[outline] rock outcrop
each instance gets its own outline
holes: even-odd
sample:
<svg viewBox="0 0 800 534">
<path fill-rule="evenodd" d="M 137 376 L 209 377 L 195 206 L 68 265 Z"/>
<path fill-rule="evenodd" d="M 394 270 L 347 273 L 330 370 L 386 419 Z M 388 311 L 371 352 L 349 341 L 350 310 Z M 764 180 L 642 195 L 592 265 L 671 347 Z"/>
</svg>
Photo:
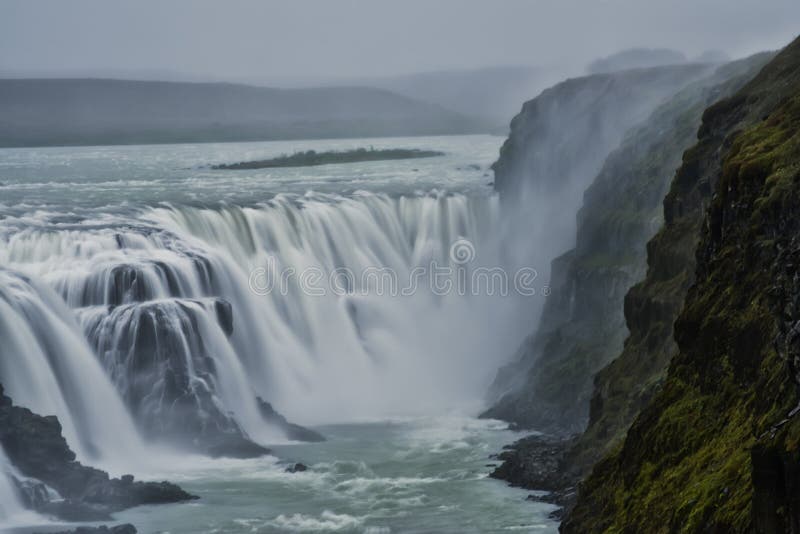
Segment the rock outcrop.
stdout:
<svg viewBox="0 0 800 534">
<path fill-rule="evenodd" d="M 800 298 L 800 139 L 800 39 L 786 48 L 740 91 L 705 110 L 697 144 L 687 152 L 664 203 L 666 226 L 648 245 L 649 269 L 640 293 L 632 292 L 626 300 L 626 314 L 644 334 L 641 350 L 615 362 L 597 378 L 600 383 L 613 384 L 612 375 L 640 385 L 661 375 L 652 369 L 669 361 L 669 370 L 627 432 L 623 441 L 598 463 L 579 490 L 577 504 L 562 525 L 562 532 L 798 532 L 800 512 L 796 499 L 800 458 L 800 424 L 797 419 Z M 670 354 L 659 354 L 673 330 L 670 319 L 675 309 L 680 309 L 673 328 L 677 350 Z M 679 288 L 690 286 L 681 309 Z M 600 390 L 600 403 L 609 396 Z"/>
<path fill-rule="evenodd" d="M 21 475 L 35 480 L 20 484 L 21 496 L 26 505 L 43 513 L 74 521 L 109 519 L 112 512 L 143 504 L 173 503 L 191 500 L 196 498 L 170 482 L 136 482 L 131 474 L 118 478 L 111 478 L 106 472 L 80 464 L 63 436 L 58 420 L 52 416 L 40 416 L 23 407 L 15 406 L 0 385 L 0 442 L 10 462 Z M 40 491 L 39 483 L 55 490 L 64 499 L 55 501 L 47 499 L 46 492 Z"/>
<path fill-rule="evenodd" d="M 175 298 L 125 304 L 111 307 L 105 312 L 85 317 L 84 324 L 88 337 L 141 429 L 152 438 L 176 443 L 212 456 L 253 457 L 268 454 L 269 450 L 253 442 L 220 400 L 221 374 L 232 370 L 220 368 L 226 357 L 233 358 L 232 350 L 227 344 L 226 335 L 233 331 L 232 309 L 228 302 L 218 298 L 193 299 Z"/>
<path fill-rule="evenodd" d="M 291 423 L 282 415 L 275 410 L 272 405 L 261 398 L 257 396 L 256 400 L 262 417 L 267 423 L 278 427 L 284 432 L 288 439 L 296 441 L 315 442 L 325 441 L 325 437 L 321 434 L 315 431 L 299 425 Z"/>
</svg>

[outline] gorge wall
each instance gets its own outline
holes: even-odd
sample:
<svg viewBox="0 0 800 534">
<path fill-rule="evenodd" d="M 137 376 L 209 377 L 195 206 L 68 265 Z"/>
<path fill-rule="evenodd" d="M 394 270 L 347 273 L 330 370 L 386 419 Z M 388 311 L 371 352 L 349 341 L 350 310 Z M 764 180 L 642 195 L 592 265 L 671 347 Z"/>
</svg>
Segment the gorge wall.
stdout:
<svg viewBox="0 0 800 534">
<path fill-rule="evenodd" d="M 604 94 L 587 109 L 586 122 L 572 120 L 572 138 L 559 140 L 561 153 L 550 142 L 533 138 L 508 140 L 507 147 L 529 143 L 529 150 L 536 155 L 544 149 L 555 152 L 556 156 L 576 152 L 563 160 L 571 162 L 573 169 L 546 169 L 535 157 L 518 171 L 517 179 L 534 181 L 532 186 L 516 186 L 536 188 L 547 172 L 572 172 L 575 189 L 574 196 L 583 202 L 576 221 L 567 208 L 560 217 L 570 219 L 574 233 L 559 242 L 574 244 L 569 250 L 552 251 L 560 255 L 552 262 L 550 283 L 551 291 L 538 326 L 519 351 L 517 361 L 501 372 L 494 386 L 494 393 L 500 397 L 486 415 L 512 421 L 518 426 L 562 434 L 580 431 L 586 424 L 594 374 L 620 352 L 626 334 L 622 303 L 627 290 L 645 274 L 645 244 L 661 223 L 660 204 L 683 151 L 692 143 L 703 109 L 716 99 L 744 83 L 765 59 L 756 57 L 720 68 L 685 87 L 668 85 L 669 93 L 660 94 L 660 100 L 649 102 L 651 114 L 631 116 L 628 131 L 619 131 L 586 160 L 576 155 L 594 133 L 593 123 L 609 121 L 607 115 L 617 116 L 620 104 Z M 496 166 L 500 188 L 508 180 L 504 153 Z M 618 79 L 630 82 L 630 76 L 644 76 L 659 71 L 651 69 L 617 73 Z M 591 77 L 586 79 L 588 86 L 597 82 Z"/>
<path fill-rule="evenodd" d="M 713 70 L 710 65 L 681 65 L 602 74 L 567 80 L 545 91 L 536 98 L 526 103 L 511 123 L 511 134 L 502 147 L 499 159 L 494 166 L 496 187 L 504 201 L 518 262 L 535 267 L 542 278 L 555 288 L 561 288 L 563 271 L 557 263 L 551 277 L 550 261 L 575 246 L 576 217 L 584 192 L 600 170 L 606 157 L 622 140 L 627 130 L 642 121 L 669 96 Z M 530 411 L 513 397 L 524 386 L 531 366 L 541 351 L 541 340 L 532 335 L 520 348 L 516 363 L 500 371 L 489 393 L 496 406 L 484 415 L 512 421 L 521 426 L 530 426 L 535 420 L 529 417 Z M 541 329 L 546 332 L 564 320 L 568 310 L 557 310 L 548 302 Z M 535 330 L 539 316 L 537 312 L 531 319 L 530 331 Z M 525 228 L 524 238 L 520 238 L 519 228 Z M 549 299 L 562 297 L 553 294 Z"/>
<path fill-rule="evenodd" d="M 673 330 L 677 347 L 662 385 L 636 418 L 621 445 L 599 462 L 580 489 L 576 506 L 562 525 L 563 532 L 732 532 L 796 532 L 799 514 L 793 495 L 797 492 L 798 444 L 796 354 L 798 223 L 798 190 L 800 103 L 800 40 L 787 47 L 740 91 L 706 110 L 697 144 L 686 154 L 665 202 L 666 229 L 649 244 L 650 269 L 643 285 L 656 284 L 656 279 L 682 281 L 695 276 Z M 644 366 L 623 369 L 630 381 L 642 383 L 653 374 L 636 372 Z M 660 342 L 637 355 L 640 360 L 656 360 Z M 650 329 L 655 340 L 663 339 L 654 320 Z M 612 366 L 600 383 L 623 371 Z M 626 304 L 629 309 L 636 304 L 631 297 Z"/>
<path fill-rule="evenodd" d="M 652 291 L 661 304 L 660 313 L 646 314 L 633 302 L 644 290 L 641 286 L 631 287 L 644 277 L 647 266 L 645 245 L 662 223 L 662 202 L 683 153 L 693 143 L 703 110 L 717 99 L 728 96 L 747 82 L 770 57 L 766 53 L 725 65 L 671 97 L 642 122 L 627 132 L 620 146 L 609 155 L 596 178 L 586 190 L 578 217 L 576 246 L 553 261 L 552 294 L 547 301 L 540 325 L 514 368 L 527 371 L 523 384 L 503 397 L 487 414 L 510 420 L 521 426 L 562 434 L 580 432 L 586 427 L 592 396 L 592 423 L 603 415 L 604 422 L 592 427 L 593 439 L 580 443 L 575 451 L 585 449 L 587 458 L 580 458 L 581 470 L 593 463 L 592 455 L 613 443 L 615 436 L 626 428 L 653 386 L 655 375 L 640 383 L 629 381 L 624 373 L 611 385 L 603 387 L 603 373 L 595 375 L 623 351 L 639 352 L 645 336 L 652 347 L 657 334 L 663 347 L 659 357 L 646 360 L 654 375 L 663 370 L 672 350 L 671 323 L 690 280 L 673 281 L 675 296 L 667 295 L 662 284 Z M 655 333 L 647 321 L 650 316 L 668 326 Z M 625 389 L 626 397 L 612 406 L 612 393 Z M 672 264 L 684 265 L 690 260 L 683 256 Z M 624 369 L 639 362 L 625 362 Z M 577 456 L 569 461 L 574 469 Z M 595 380 L 599 390 L 593 394 Z"/>
</svg>

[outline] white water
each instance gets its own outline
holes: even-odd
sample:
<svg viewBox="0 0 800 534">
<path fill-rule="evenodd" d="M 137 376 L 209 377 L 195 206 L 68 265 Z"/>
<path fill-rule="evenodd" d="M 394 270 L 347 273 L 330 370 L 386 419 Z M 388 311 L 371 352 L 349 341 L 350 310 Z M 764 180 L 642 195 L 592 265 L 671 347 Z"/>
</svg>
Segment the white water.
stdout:
<svg viewBox="0 0 800 534">
<path fill-rule="evenodd" d="M 37 520 L 42 521 L 23 506 L 13 482 L 12 477 L 13 475 L 9 461 L 2 447 L 0 445 L 0 526 L 5 525 L 13 525 Z"/>
<path fill-rule="evenodd" d="M 47 415 L 57 415 L 62 425 L 65 437 L 81 458 L 106 466 L 110 456 L 133 459 L 141 444 L 129 415 L 83 336 L 73 315 L 51 289 L 14 272 L 0 270 L 0 350 L 0 374 L 7 393 L 16 404 L 27 407 L 37 413 Z"/>
<path fill-rule="evenodd" d="M 470 239 L 482 261 L 489 265 L 503 265 L 500 251 L 490 238 L 499 231 L 499 210 L 496 197 L 469 198 L 462 195 L 430 195 L 395 198 L 365 192 L 354 198 L 314 196 L 291 199 L 282 196 L 256 208 L 229 207 L 221 209 L 161 208 L 148 216 L 196 247 L 212 248 L 218 255 L 212 267 L 224 295 L 242 312 L 233 314 L 243 320 L 234 327 L 233 343 L 257 382 L 253 387 L 291 416 L 302 421 L 327 422 L 401 414 L 433 413 L 478 404 L 496 363 L 484 355 L 499 347 L 487 344 L 487 331 L 506 338 L 516 326 L 515 315 L 525 303 L 513 297 L 435 295 L 425 280 L 411 295 L 393 295 L 387 283 L 385 295 L 361 287 L 362 273 L 377 267 L 395 272 L 400 290 L 410 282 L 412 269 L 431 265 L 452 266 L 449 247 L 460 238 Z M 337 294 L 326 278 L 319 285 L 325 295 L 307 294 L 293 279 L 284 295 L 277 287 L 267 295 L 254 295 L 246 286 L 250 271 L 269 265 L 275 281 L 287 267 L 299 273 L 310 268 L 325 273 L 354 272 L 356 285 L 345 297 Z"/>
<path fill-rule="evenodd" d="M 531 314 L 542 305 L 542 296 L 467 294 L 434 291 L 425 277 L 409 295 L 379 294 L 374 278 L 361 285 L 361 273 L 370 269 L 390 269 L 403 290 L 417 268 L 443 267 L 462 268 L 468 273 L 479 266 L 504 268 L 511 276 L 520 260 L 515 241 L 484 171 L 496 156 L 500 138 L 477 137 L 370 141 L 366 144 L 441 149 L 449 154 L 441 158 L 228 174 L 197 169 L 201 157 L 227 161 L 264 157 L 286 143 L 6 151 L 4 184 L 0 191 L 0 338 L 0 379 L 15 402 L 42 414 L 57 414 L 69 443 L 87 463 L 140 473 L 148 465 L 162 465 L 151 448 L 172 421 L 205 422 L 212 411 L 229 416 L 253 441 L 273 445 L 286 439 L 262 421 L 254 399 L 260 395 L 295 423 L 314 424 L 383 420 L 393 416 L 475 415 L 482 407 L 482 397 L 497 368 L 504 364 L 529 328 Z M 313 267 L 326 275 L 345 268 L 357 276 L 345 295 L 337 293 L 326 278 L 318 284 L 324 296 L 305 292 L 296 278 L 266 294 L 251 289 L 252 273 L 261 267 L 275 274 L 290 267 L 296 274 Z M 187 380 L 185 387 L 196 413 L 179 412 L 163 395 L 172 386 L 164 378 L 166 368 Z M 309 512 L 273 518 L 287 528 L 309 515 L 335 528 L 342 517 Z M 466 238 L 476 255 L 467 265 L 454 262 L 450 247 Z M 218 311 L 229 303 L 234 326 L 230 337 Z"/>
</svg>

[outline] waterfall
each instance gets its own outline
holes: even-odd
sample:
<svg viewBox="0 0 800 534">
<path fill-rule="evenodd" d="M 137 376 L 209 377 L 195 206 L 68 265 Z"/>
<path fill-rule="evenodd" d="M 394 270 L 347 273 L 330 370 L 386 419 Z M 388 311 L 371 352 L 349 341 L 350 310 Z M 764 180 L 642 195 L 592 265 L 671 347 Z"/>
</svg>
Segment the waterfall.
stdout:
<svg viewBox="0 0 800 534">
<path fill-rule="evenodd" d="M 104 465 L 109 461 L 130 459 L 136 455 L 141 445 L 132 421 L 112 384 L 83 336 L 74 316 L 52 289 L 18 272 L 0 269 L 0 340 L 0 379 L 10 397 L 18 404 L 44 415 L 57 414 L 66 438 L 81 459 Z"/>
<path fill-rule="evenodd" d="M 235 435 L 266 444 L 281 438 L 262 419 L 256 400 L 260 396 L 297 423 L 312 423 L 475 409 L 499 362 L 485 355 L 511 353 L 531 301 L 513 295 L 438 294 L 425 279 L 409 295 L 396 292 L 412 281 L 414 270 L 434 265 L 454 267 L 450 247 L 461 239 L 474 249 L 474 262 L 466 267 L 505 267 L 507 256 L 497 196 L 433 193 L 399 197 L 363 192 L 348 196 L 320 194 L 281 195 L 258 205 L 203 207 L 165 205 L 68 225 L 36 224 L 8 234 L 0 255 L 13 270 L 4 271 L 0 329 L 9 332 L 0 363 L 0 377 L 16 402 L 41 413 L 58 415 L 68 439 L 87 458 L 138 441 L 137 431 L 157 440 L 184 433 L 192 440 Z M 296 277 L 265 294 L 253 289 L 253 273 L 260 269 L 278 279 L 282 273 L 316 270 L 325 275 L 318 284 L 324 295 L 309 294 Z M 357 275 L 374 270 L 373 278 L 355 276 L 344 285 L 327 274 L 346 271 Z M 385 273 L 392 273 L 395 292 L 375 291 Z"/>
<path fill-rule="evenodd" d="M 22 527 L 28 525 L 40 526 L 48 523 L 48 519 L 28 509 L 25 505 L 24 500 L 20 494 L 19 484 L 25 484 L 28 480 L 18 472 L 10 462 L 2 446 L 0 446 L 0 531 L 5 532 L 5 528 Z M 48 493 L 48 497 L 56 497 L 55 492 L 40 484 L 41 491 Z"/>
<path fill-rule="evenodd" d="M 12 467 L 2 447 L 0 447 L 0 525 L 8 525 L 13 523 L 15 518 L 21 514 L 26 512 L 21 502 L 12 477 Z"/>
<path fill-rule="evenodd" d="M 450 246 L 463 237 L 475 246 L 476 263 L 505 267 L 498 198 L 436 194 L 398 198 L 366 193 L 349 198 L 332 195 L 278 196 L 265 205 L 249 208 L 230 206 L 219 209 L 172 207 L 154 209 L 147 217 L 194 247 L 214 250 L 217 291 L 247 313 L 234 313 L 237 320 L 232 340 L 251 373 L 255 387 L 289 415 L 302 421 L 335 421 L 355 417 L 378 417 L 393 414 L 431 413 L 477 402 L 498 362 L 485 356 L 497 352 L 497 339 L 513 340 L 520 320 L 521 299 L 510 296 L 436 294 L 423 282 L 410 296 L 380 295 L 361 286 L 359 276 L 346 295 L 337 294 L 328 278 L 320 281 L 322 295 L 311 295 L 294 283 L 258 296 L 245 283 L 253 270 L 267 265 L 277 285 L 280 273 L 309 271 L 364 273 L 376 267 L 394 272 L 400 285 L 409 280 L 414 269 L 432 264 L 451 265 Z"/>
</svg>

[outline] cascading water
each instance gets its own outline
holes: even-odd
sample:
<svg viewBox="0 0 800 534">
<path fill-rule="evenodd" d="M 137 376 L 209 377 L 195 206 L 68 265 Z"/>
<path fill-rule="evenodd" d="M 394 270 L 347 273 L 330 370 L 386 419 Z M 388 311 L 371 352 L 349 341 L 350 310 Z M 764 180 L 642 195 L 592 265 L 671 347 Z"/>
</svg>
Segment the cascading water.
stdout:
<svg viewBox="0 0 800 534">
<path fill-rule="evenodd" d="M 0 447 L 0 525 L 13 523 L 16 517 L 27 513 L 20 499 L 12 477 L 12 467 L 2 447 Z"/>
<path fill-rule="evenodd" d="M 301 422 L 318 422 L 424 413 L 475 405 L 496 363 L 484 357 L 497 346 L 487 344 L 487 330 L 511 341 L 522 299 L 512 295 L 458 294 L 457 288 L 437 295 L 428 277 L 413 277 L 413 269 L 452 268 L 451 245 L 464 238 L 475 251 L 475 265 L 503 266 L 503 250 L 492 236 L 499 231 L 499 207 L 495 196 L 468 197 L 460 194 L 434 194 L 394 197 L 383 194 L 362 193 L 349 197 L 330 195 L 279 196 L 265 204 L 246 208 L 227 206 L 218 208 L 164 207 L 139 211 L 135 224 L 56 231 L 33 228 L 14 234 L 4 250 L 10 264 L 45 279 L 77 313 L 85 335 L 137 421 L 149 434 L 180 430 L 179 420 L 203 435 L 209 424 L 223 432 L 235 432 L 239 426 L 252 438 L 275 439 L 275 432 L 266 431 L 254 400 L 258 395 Z M 252 272 L 266 266 L 276 283 L 274 290 L 262 295 L 252 287 Z M 313 269 L 324 275 L 316 292 L 301 288 L 301 274 Z M 329 273 L 350 272 L 357 287 L 334 288 Z M 389 276 L 383 292 L 367 285 L 381 283 L 381 276 Z M 282 289 L 281 273 L 295 273 Z"/>
<path fill-rule="evenodd" d="M 9 395 L 18 403 L 40 414 L 56 414 L 61 422 L 65 436 L 81 458 L 105 465 L 107 461 L 135 457 L 141 445 L 137 433 L 127 412 L 101 366 L 82 335 L 73 315 L 52 289 L 14 271 L 0 270 L 0 338 L 4 340 L 0 347 L 0 379 Z"/>
<path fill-rule="evenodd" d="M 213 267 L 221 295 L 248 312 L 236 313 L 233 341 L 238 352 L 255 372 L 257 390 L 300 421 L 326 421 L 397 414 L 423 413 L 477 402 L 494 363 L 484 357 L 491 350 L 481 332 L 512 333 L 520 301 L 513 296 L 457 294 L 455 290 L 439 296 L 424 277 L 408 295 L 397 295 L 413 281 L 414 268 L 453 267 L 451 245 L 464 237 L 476 248 L 476 262 L 505 267 L 501 246 L 489 239 L 500 230 L 497 198 L 438 194 L 399 198 L 365 193 L 349 198 L 318 194 L 296 198 L 280 196 L 263 206 L 251 208 L 226 207 L 221 209 L 159 208 L 147 216 L 198 248 L 212 249 L 217 257 Z M 264 284 L 274 283 L 268 294 L 257 295 L 246 286 L 254 269 L 266 268 Z M 304 291 L 300 284 L 303 273 L 316 272 L 323 275 L 316 287 Z M 348 283 L 357 285 L 342 292 L 329 273 L 351 273 Z M 384 274 L 384 294 L 363 287 Z"/>
<path fill-rule="evenodd" d="M 496 156 L 497 138 L 426 140 L 431 147 L 454 153 L 441 159 L 228 175 L 191 167 L 210 147 L 51 149 L 44 156 L 30 151 L 12 151 L 6 160 L 15 165 L 0 187 L 11 203 L 0 206 L 0 378 L 13 402 L 44 415 L 57 414 L 67 440 L 82 461 L 104 467 L 125 465 L 125 472 L 163 477 L 165 450 L 150 445 L 164 442 L 215 456 L 258 456 L 269 446 L 280 453 L 289 432 L 262 399 L 294 423 L 318 424 L 432 415 L 477 413 L 498 366 L 511 354 L 543 296 L 517 293 L 513 277 L 519 262 L 518 240 L 485 176 L 486 165 Z M 349 454 L 335 429 L 331 431 L 330 455 Z M 371 474 L 375 484 L 387 484 L 387 498 L 394 493 L 394 478 Z M 507 280 L 495 288 L 490 269 L 501 269 Z M 482 449 L 469 462 L 482 467 L 488 449 Z M 194 455 L 179 465 L 204 465 Z M 482 286 L 472 277 L 487 268 Z M 224 150 L 252 150 L 247 146 L 225 145 Z M 459 480 L 471 480 L 472 472 L 453 475 Z M 34 175 L 14 173 L 16 169 L 36 169 Z M 123 168 L 104 168 L 112 159 Z M 539 279 L 533 284 L 539 291 L 546 281 Z M 445 270 L 434 282 L 433 269 Z"/>
</svg>

